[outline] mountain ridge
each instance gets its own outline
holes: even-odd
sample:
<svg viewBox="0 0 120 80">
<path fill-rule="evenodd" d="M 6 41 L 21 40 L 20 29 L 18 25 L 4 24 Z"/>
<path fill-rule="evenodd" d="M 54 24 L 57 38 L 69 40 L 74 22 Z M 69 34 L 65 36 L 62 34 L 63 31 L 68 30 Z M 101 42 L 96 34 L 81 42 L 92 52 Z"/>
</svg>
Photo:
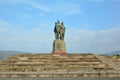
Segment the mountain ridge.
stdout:
<svg viewBox="0 0 120 80">
<path fill-rule="evenodd" d="M 120 56 L 120 50 L 115 51 L 106 53 L 107 55 L 111 56 L 119 54 Z"/>
<path fill-rule="evenodd" d="M 0 50 L 0 60 L 7 59 L 5 58 L 9 57 L 13 55 L 20 54 L 24 54 L 29 52 L 16 51 L 14 50 Z"/>
<path fill-rule="evenodd" d="M 20 54 L 32 54 L 28 52 L 17 51 L 13 50 L 0 50 L 0 60 L 6 59 L 7 58 L 13 55 Z M 105 55 L 112 56 L 118 54 L 120 55 L 120 50 L 115 51 L 102 54 Z M 93 54 L 95 54 L 94 52 Z"/>
</svg>

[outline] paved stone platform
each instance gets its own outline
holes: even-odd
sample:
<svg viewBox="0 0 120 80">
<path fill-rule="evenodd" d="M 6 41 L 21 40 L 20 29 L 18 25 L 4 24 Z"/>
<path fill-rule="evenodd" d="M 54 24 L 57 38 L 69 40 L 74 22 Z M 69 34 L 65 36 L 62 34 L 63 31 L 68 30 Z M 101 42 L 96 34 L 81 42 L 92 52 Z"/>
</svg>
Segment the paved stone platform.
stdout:
<svg viewBox="0 0 120 80">
<path fill-rule="evenodd" d="M 15 55 L 6 59 L 2 61 L 1 60 L 0 67 L 0 78 L 12 77 L 16 78 L 17 77 L 29 77 L 33 78 L 38 77 L 42 78 L 45 77 L 64 77 L 69 78 L 69 77 L 73 78 L 82 77 L 120 77 L 120 69 L 118 68 L 120 64 L 117 63 L 120 62 L 115 60 L 110 57 L 106 56 L 98 56 L 88 53 L 86 54 L 61 54 L 57 55 L 47 54 L 23 54 Z M 111 60 L 110 62 L 109 64 L 109 60 Z M 109 65 L 112 64 L 114 65 Z"/>
</svg>

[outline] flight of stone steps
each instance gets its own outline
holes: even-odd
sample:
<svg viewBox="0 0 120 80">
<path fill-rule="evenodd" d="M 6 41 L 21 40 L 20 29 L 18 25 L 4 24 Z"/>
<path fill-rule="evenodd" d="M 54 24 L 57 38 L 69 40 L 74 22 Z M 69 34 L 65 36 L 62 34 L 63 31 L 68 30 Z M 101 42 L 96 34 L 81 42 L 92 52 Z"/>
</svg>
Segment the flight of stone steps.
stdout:
<svg viewBox="0 0 120 80">
<path fill-rule="evenodd" d="M 95 56 L 104 63 L 107 64 L 115 69 L 115 70 L 120 71 L 120 61 L 112 57 L 108 56 L 104 56 L 100 55 L 102 56 Z"/>
<path fill-rule="evenodd" d="M 51 73 L 58 74 L 63 74 L 67 75 L 68 73 L 71 74 L 75 74 L 80 73 L 82 74 L 87 72 L 88 73 L 97 73 L 101 71 L 113 71 L 114 69 L 114 68 L 110 66 L 106 63 L 104 63 L 95 56 L 92 54 L 73 54 L 59 55 L 43 54 L 20 54 L 13 56 L 6 59 L 2 61 L 1 60 L 0 67 L 0 75 L 4 76 L 2 77 L 6 76 L 1 74 L 15 74 L 16 71 L 16 74 L 31 74 L 29 73 L 34 74 L 53 74 Z"/>
</svg>

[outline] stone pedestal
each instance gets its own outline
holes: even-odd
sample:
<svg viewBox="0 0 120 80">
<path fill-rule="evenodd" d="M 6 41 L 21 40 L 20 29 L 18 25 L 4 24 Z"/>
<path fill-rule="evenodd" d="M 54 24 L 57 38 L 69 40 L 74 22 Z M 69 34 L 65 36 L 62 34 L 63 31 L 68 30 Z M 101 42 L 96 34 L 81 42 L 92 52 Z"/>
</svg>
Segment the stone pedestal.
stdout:
<svg viewBox="0 0 120 80">
<path fill-rule="evenodd" d="M 53 49 L 52 53 L 55 54 L 66 54 L 66 48 L 64 40 L 54 40 L 53 45 Z"/>
</svg>

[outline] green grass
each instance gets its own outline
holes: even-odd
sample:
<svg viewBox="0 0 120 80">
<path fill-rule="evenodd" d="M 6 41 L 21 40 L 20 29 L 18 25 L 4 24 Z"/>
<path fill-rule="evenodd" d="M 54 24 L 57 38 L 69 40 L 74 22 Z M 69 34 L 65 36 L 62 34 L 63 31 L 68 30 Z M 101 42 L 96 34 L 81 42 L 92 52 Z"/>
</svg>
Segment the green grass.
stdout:
<svg viewBox="0 0 120 80">
<path fill-rule="evenodd" d="M 120 57 L 120 55 L 114 55 L 115 58 L 119 59 Z"/>
<path fill-rule="evenodd" d="M 116 58 L 120 58 L 120 56 L 116 56 Z"/>
</svg>

